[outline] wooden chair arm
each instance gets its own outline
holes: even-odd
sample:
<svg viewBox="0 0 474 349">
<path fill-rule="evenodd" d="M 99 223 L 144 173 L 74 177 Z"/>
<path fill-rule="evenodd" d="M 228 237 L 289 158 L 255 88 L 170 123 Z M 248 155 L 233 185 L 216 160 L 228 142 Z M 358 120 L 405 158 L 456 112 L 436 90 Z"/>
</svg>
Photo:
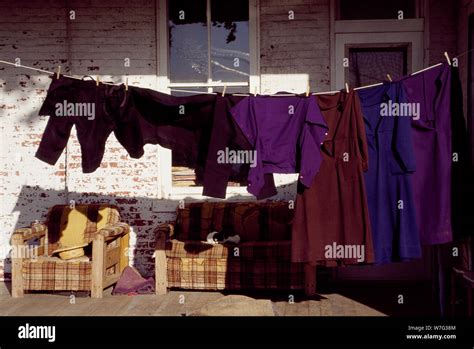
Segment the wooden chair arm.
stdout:
<svg viewBox="0 0 474 349">
<path fill-rule="evenodd" d="M 16 230 L 12 235 L 11 240 L 12 244 L 17 244 L 21 241 L 23 243 L 27 241 L 35 238 L 39 238 L 46 235 L 47 231 L 47 226 L 42 223 L 34 223 L 29 227 L 21 228 Z"/>
<path fill-rule="evenodd" d="M 168 223 L 163 223 L 158 226 L 155 230 L 155 233 L 157 241 L 159 240 L 163 240 L 165 241 L 172 238 L 174 235 L 175 223 L 173 222 L 166 222 Z"/>
<path fill-rule="evenodd" d="M 166 294 L 168 285 L 167 280 L 167 265 L 165 249 L 166 247 L 166 241 L 173 236 L 174 232 L 174 223 L 170 222 L 168 223 L 164 223 L 159 225 L 155 231 L 156 236 L 155 259 L 155 286 L 156 294 Z"/>
<path fill-rule="evenodd" d="M 121 236 L 130 232 L 130 227 L 127 223 L 121 222 L 120 222 L 104 227 L 97 232 L 97 235 L 101 235 L 106 239 L 104 240 L 109 240 L 119 236 Z"/>
</svg>

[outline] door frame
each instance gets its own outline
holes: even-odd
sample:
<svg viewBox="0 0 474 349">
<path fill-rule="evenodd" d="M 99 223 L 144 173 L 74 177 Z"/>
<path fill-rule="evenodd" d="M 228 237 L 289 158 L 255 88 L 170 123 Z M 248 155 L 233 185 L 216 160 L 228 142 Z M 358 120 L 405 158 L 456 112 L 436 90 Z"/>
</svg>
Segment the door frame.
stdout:
<svg viewBox="0 0 474 349">
<path fill-rule="evenodd" d="M 348 79 L 349 69 L 343 66 L 343 62 L 344 58 L 348 58 L 348 47 L 378 47 L 399 45 L 408 46 L 408 61 L 407 69 L 408 73 L 422 69 L 424 65 L 424 19 L 408 19 L 404 20 L 403 31 L 398 20 L 381 20 L 359 21 L 335 21 L 334 30 L 334 48 L 331 58 L 331 89 L 334 90 L 343 88 L 345 83 Z"/>
</svg>

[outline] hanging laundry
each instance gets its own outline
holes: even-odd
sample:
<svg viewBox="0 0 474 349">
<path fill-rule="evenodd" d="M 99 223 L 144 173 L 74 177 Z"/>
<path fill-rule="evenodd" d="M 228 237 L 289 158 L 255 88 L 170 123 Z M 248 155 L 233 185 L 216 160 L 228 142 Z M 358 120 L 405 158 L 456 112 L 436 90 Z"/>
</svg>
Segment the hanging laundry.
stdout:
<svg viewBox="0 0 474 349">
<path fill-rule="evenodd" d="M 204 174 L 203 195 L 218 198 L 225 198 L 227 185 L 232 173 L 237 172 L 234 165 L 240 165 L 227 161 L 220 161 L 219 156 L 227 150 L 237 152 L 238 155 L 240 151 L 252 151 L 252 147 L 240 129 L 236 124 L 230 113 L 231 108 L 236 105 L 245 98 L 245 96 L 217 95 L 214 110 L 214 115 L 211 136 Z M 236 166 L 241 173 L 241 177 L 247 177 L 250 164 L 239 164 L 243 166 Z"/>
<path fill-rule="evenodd" d="M 295 214 L 292 227 L 292 262 L 315 262 L 331 266 L 340 261 L 348 265 L 360 262 L 373 263 L 372 237 L 363 173 L 368 168 L 366 136 L 359 99 L 353 90 L 348 93 L 342 91 L 334 95 L 317 95 L 317 101 L 329 128 L 321 148 L 322 162 L 319 170 L 308 189 L 299 185 L 296 199 Z M 363 251 L 362 257 L 356 254 L 355 251 Z"/>
<path fill-rule="evenodd" d="M 451 90 L 451 68 L 446 62 L 441 65 L 403 79 L 402 82 L 406 89 L 408 101 L 420 105 L 420 116 L 418 120 L 413 119 L 412 123 L 414 147 L 417 169 L 413 176 L 413 190 L 419 229 L 422 244 L 440 244 L 452 241 L 451 202 L 452 139 L 451 126 L 450 94 Z"/>
<path fill-rule="evenodd" d="M 144 153 L 144 144 L 158 144 L 163 147 L 173 150 L 173 165 L 195 168 L 196 182 L 202 183 L 213 122 L 213 114 L 216 96 L 212 94 L 204 94 L 182 97 L 172 96 L 149 89 L 134 87 L 130 86 L 128 90 L 126 100 L 121 111 L 121 117 L 115 132 L 116 138 L 132 158 L 140 158 Z"/>
<path fill-rule="evenodd" d="M 62 76 L 58 80 L 55 75 L 48 89 L 46 98 L 39 111 L 39 115 L 50 115 L 38 149 L 35 156 L 39 159 L 51 165 L 55 165 L 67 144 L 73 124 L 75 125 L 82 156 L 82 169 L 84 173 L 92 173 L 100 166 L 105 150 L 105 144 L 110 134 L 115 128 L 119 113 L 120 102 L 123 98 L 123 86 L 100 85 L 96 86 L 96 81 L 75 79 Z"/>
<path fill-rule="evenodd" d="M 326 123 L 316 102 L 315 98 L 299 96 L 282 96 L 278 97 L 264 96 L 248 96 L 231 109 L 231 114 L 251 145 L 255 155 L 256 162 L 251 164 L 248 177 L 248 191 L 259 199 L 264 199 L 277 193 L 273 180 L 269 181 L 265 174 L 282 173 L 300 173 L 299 181 L 308 188 L 318 170 L 322 160 L 320 146 L 327 128 Z"/>
<path fill-rule="evenodd" d="M 375 262 L 379 264 L 421 258 L 421 249 L 417 226 L 411 177 L 415 169 L 415 158 L 410 124 L 413 114 L 416 114 L 416 108 L 407 103 L 406 95 L 400 82 L 388 83 L 381 85 L 357 91 L 361 101 L 366 129 L 369 161 L 371 165 L 365 175 L 365 182 L 367 193 L 367 200 L 370 214 L 375 257 Z"/>
</svg>

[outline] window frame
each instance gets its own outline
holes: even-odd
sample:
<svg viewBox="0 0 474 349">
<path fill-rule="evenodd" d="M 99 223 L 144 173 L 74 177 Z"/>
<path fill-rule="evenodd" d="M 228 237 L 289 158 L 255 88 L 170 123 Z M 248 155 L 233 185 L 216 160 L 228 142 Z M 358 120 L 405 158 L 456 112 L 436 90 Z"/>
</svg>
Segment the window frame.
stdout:
<svg viewBox="0 0 474 349">
<path fill-rule="evenodd" d="M 227 87 L 240 86 L 249 86 L 249 91 L 260 93 L 260 49 L 259 44 L 260 40 L 259 15 L 259 0 L 249 0 L 249 43 L 250 65 L 250 75 L 248 84 L 230 82 L 184 83 L 171 83 L 169 77 L 169 66 L 168 62 L 169 58 L 168 5 L 168 0 L 158 0 L 156 8 L 157 32 L 157 38 L 158 42 L 157 47 L 157 90 L 164 93 L 171 94 L 171 87 L 178 87 L 190 89 L 194 87 L 208 87 L 208 91 L 212 93 L 212 88 L 226 85 Z M 174 199 L 179 200 L 190 197 L 199 199 L 206 198 L 202 194 L 203 186 L 189 187 L 183 187 L 173 186 L 172 181 L 172 171 L 171 150 L 158 146 L 158 171 L 157 190 L 159 199 Z M 236 196 L 248 199 L 253 197 L 247 192 L 246 187 L 227 187 L 226 197 Z"/>
<path fill-rule="evenodd" d="M 422 8 L 424 0 L 415 0 L 415 19 L 422 17 L 421 15 L 423 12 L 423 8 Z M 340 19 L 340 0 L 332 0 L 334 11 L 334 19 L 337 21 L 343 21 L 341 20 Z M 367 20 L 343 20 L 348 22 L 351 21 L 369 21 Z M 379 20 L 383 20 L 385 19 L 381 19 Z"/>
<path fill-rule="evenodd" d="M 409 46 L 407 67 L 408 73 L 418 70 L 423 68 L 426 62 L 425 51 L 424 50 L 427 32 L 424 18 L 415 18 L 401 20 L 395 19 L 365 20 L 337 20 L 337 12 L 338 0 L 331 0 L 330 7 L 330 29 L 331 45 L 330 49 L 331 61 L 331 90 L 343 89 L 345 82 L 349 80 L 349 69 L 342 66 L 343 59 L 347 57 L 348 47 L 369 47 L 373 45 L 377 47 L 403 45 Z M 417 0 L 416 13 L 418 17 L 423 17 L 423 10 L 424 0 Z M 404 25 L 399 25 L 402 20 Z"/>
</svg>

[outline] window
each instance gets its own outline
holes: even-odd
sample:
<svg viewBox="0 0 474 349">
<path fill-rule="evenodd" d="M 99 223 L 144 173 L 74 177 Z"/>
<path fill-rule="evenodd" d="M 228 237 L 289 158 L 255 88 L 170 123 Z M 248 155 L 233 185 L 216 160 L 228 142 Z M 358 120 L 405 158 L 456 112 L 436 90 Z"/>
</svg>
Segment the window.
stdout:
<svg viewBox="0 0 474 349">
<path fill-rule="evenodd" d="M 206 0 L 196 1 L 170 1 L 168 13 L 169 19 L 169 48 L 170 80 L 174 82 L 206 82 L 208 75 L 208 64 L 207 60 L 208 54 L 208 35 L 206 13 Z"/>
<path fill-rule="evenodd" d="M 346 81 L 352 87 L 367 85 L 386 80 L 389 73 L 393 80 L 399 78 L 413 71 L 424 68 L 424 20 L 422 10 L 423 0 L 403 1 L 381 1 L 363 0 L 359 1 L 331 0 L 331 16 L 333 23 L 331 27 L 331 33 L 333 45 L 331 49 L 331 81 L 332 89 L 342 89 Z M 392 14 L 393 10 L 398 9 L 403 11 L 403 20 Z"/>
<path fill-rule="evenodd" d="M 387 72 L 394 79 L 400 78 L 407 74 L 408 57 L 407 53 L 408 47 L 404 45 L 400 46 L 368 47 L 348 47 L 349 67 L 349 85 L 355 87 L 373 84 L 387 79 Z"/>
<path fill-rule="evenodd" d="M 219 0 L 196 0 L 192 1 L 180 0 L 174 0 L 169 2 L 168 14 L 169 18 L 168 30 L 169 34 L 169 72 L 170 86 L 177 88 L 208 87 L 209 91 L 221 90 L 224 84 L 230 84 L 233 92 L 248 92 L 250 70 L 249 37 L 249 0 L 226 0 L 225 5 Z"/>
<path fill-rule="evenodd" d="M 361 20 L 384 19 L 397 19 L 399 15 L 399 11 L 403 11 L 403 18 L 415 18 L 417 11 L 417 0 L 386 0 L 382 1 L 378 0 L 339 0 L 337 5 L 338 9 L 338 13 L 337 20 Z"/>
<path fill-rule="evenodd" d="M 159 0 L 158 12 L 159 44 L 159 69 L 158 78 L 159 90 L 178 96 L 210 92 L 222 92 L 225 86 L 227 93 L 247 93 L 259 88 L 258 67 L 258 37 L 257 22 L 258 0 L 228 0 L 224 2 L 217 0 Z M 180 159 L 167 149 L 159 148 L 161 197 L 178 197 L 182 195 L 200 195 L 202 191 L 202 176 L 196 172 L 196 164 L 191 163 L 186 159 Z M 230 179 L 228 193 L 246 194 L 246 168 L 236 166 Z"/>
</svg>

